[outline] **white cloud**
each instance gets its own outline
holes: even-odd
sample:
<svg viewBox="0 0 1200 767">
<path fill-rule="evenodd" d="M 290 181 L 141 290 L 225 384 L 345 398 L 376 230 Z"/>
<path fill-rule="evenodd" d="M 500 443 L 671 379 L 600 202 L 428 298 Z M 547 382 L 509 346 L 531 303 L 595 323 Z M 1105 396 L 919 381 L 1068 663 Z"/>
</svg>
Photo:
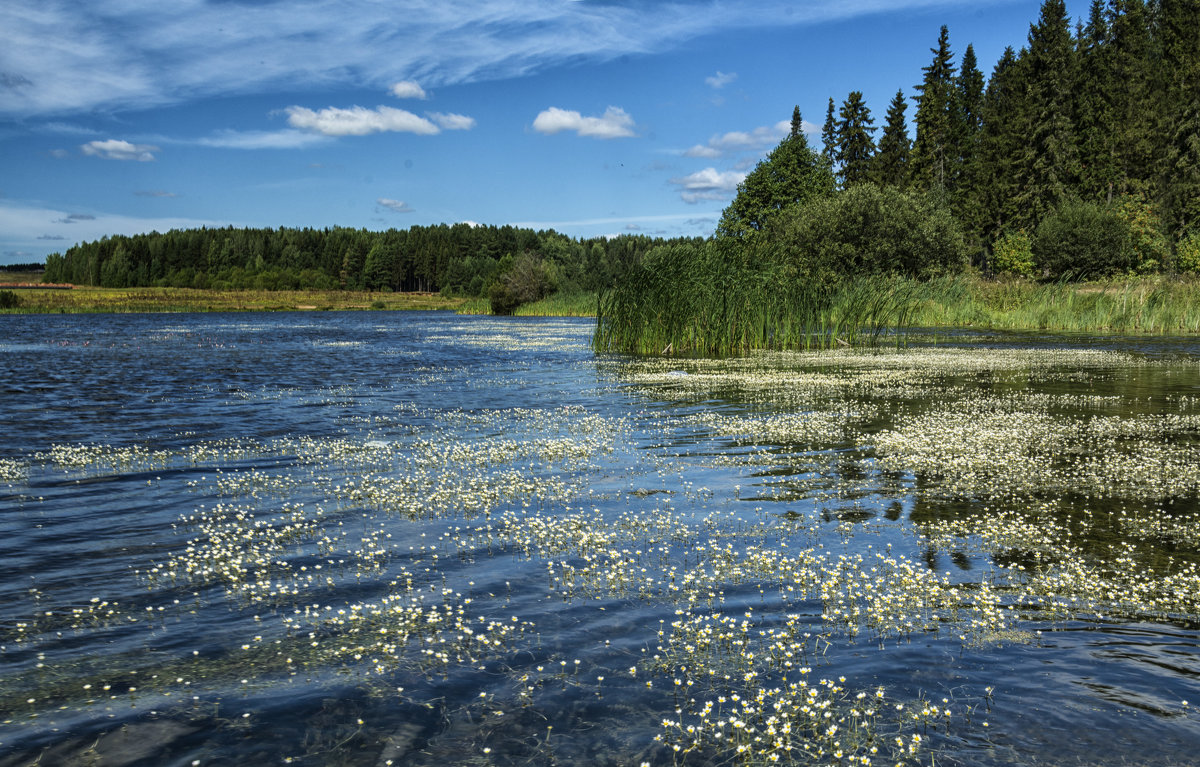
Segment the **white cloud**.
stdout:
<svg viewBox="0 0 1200 767">
<path fill-rule="evenodd" d="M 538 114 L 533 123 L 533 128 L 539 132 L 550 135 L 563 131 L 574 131 L 581 136 L 608 139 L 633 136 L 634 119 L 619 107 L 609 106 L 601 117 L 584 117 L 579 111 L 561 109 L 557 107 L 551 107 Z"/>
<path fill-rule="evenodd" d="M 737 78 L 737 73 L 724 73 L 718 70 L 716 75 L 705 78 L 705 83 L 712 88 L 719 89 L 732 82 Z"/>
<path fill-rule="evenodd" d="M 327 136 L 359 136 L 382 132 L 407 132 L 431 136 L 440 132 L 438 127 L 428 120 L 405 110 L 382 106 L 373 110 L 357 106 L 346 108 L 329 107 L 318 111 L 298 106 L 290 106 L 285 110 L 288 115 L 288 123 L 293 127 Z"/>
<path fill-rule="evenodd" d="M 414 211 L 406 202 L 387 198 L 378 198 L 376 202 L 380 206 L 388 209 L 396 213 L 410 213 Z"/>
<path fill-rule="evenodd" d="M 393 84 L 389 90 L 392 95 L 398 98 L 406 98 L 425 99 L 427 95 L 424 89 L 416 82 L 412 80 L 405 80 Z"/>
<path fill-rule="evenodd" d="M 0 29 L 4 29 L 4 45 L 0 47 L 0 114 L 16 117 L 141 108 L 208 96 L 293 91 L 307 87 L 368 87 L 383 90 L 415 78 L 426 87 L 518 77 L 570 61 L 608 61 L 626 54 L 661 53 L 696 37 L 739 29 L 792 27 L 883 12 L 899 14 L 911 8 L 949 5 L 951 0 L 760 0 L 751 12 L 734 0 L 658 3 L 564 3 L 559 0 L 407 0 L 388 4 L 372 0 L 306 0 L 302 2 L 208 2 L 204 0 L 81 2 L 74 0 L 7 0 L 0 4 Z"/>
<path fill-rule="evenodd" d="M 307 147 L 327 141 L 329 137 L 319 134 L 296 130 L 266 131 L 244 131 L 224 130 L 217 132 L 211 136 L 199 139 L 196 143 L 208 147 L 252 150 L 257 149 L 291 149 Z"/>
<path fill-rule="evenodd" d="M 155 160 L 154 152 L 160 151 L 159 146 L 140 144 L 135 144 L 122 140 L 110 139 L 92 141 L 80 146 L 83 153 L 87 155 L 117 160 L 146 162 Z"/>
<path fill-rule="evenodd" d="M 455 113 L 443 113 L 433 112 L 427 114 L 430 119 L 444 130 L 468 130 L 473 128 L 476 124 L 475 118 Z"/>
<path fill-rule="evenodd" d="M 697 158 L 717 158 L 732 152 L 754 151 L 759 152 L 777 144 L 791 131 L 790 119 L 779 122 L 772 126 L 761 126 L 749 131 L 735 131 L 711 137 L 707 144 L 694 146 L 683 152 L 683 156 Z M 805 121 L 803 127 L 805 134 L 816 130 L 816 126 Z"/>
<path fill-rule="evenodd" d="M 669 179 L 670 183 L 679 186 L 681 199 L 688 203 L 695 203 L 704 200 L 723 200 L 731 198 L 736 191 L 737 185 L 743 181 L 747 174 L 740 171 L 718 171 L 714 168 L 709 167 L 686 176 Z"/>
</svg>

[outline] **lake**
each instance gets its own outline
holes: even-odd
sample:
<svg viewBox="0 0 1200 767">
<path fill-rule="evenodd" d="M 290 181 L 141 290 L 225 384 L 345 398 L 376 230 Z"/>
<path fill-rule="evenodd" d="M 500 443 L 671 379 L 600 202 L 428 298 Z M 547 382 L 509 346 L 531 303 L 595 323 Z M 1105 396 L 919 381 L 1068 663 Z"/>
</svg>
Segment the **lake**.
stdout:
<svg viewBox="0 0 1200 767">
<path fill-rule="evenodd" d="M 2 316 L 0 330 L 0 764 L 195 765 L 693 764 L 1194 765 L 1200 744 L 1200 343 L 1193 339 L 1133 339 L 955 332 L 911 340 L 905 348 L 757 356 L 739 360 L 633 359 L 591 353 L 592 320 L 466 317 L 441 312 Z"/>
</svg>

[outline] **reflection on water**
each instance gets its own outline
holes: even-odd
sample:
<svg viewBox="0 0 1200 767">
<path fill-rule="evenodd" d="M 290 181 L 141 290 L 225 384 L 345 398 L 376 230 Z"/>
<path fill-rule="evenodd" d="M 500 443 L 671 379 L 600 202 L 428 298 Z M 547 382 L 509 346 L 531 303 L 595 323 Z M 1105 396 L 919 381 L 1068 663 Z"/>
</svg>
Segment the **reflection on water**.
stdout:
<svg viewBox="0 0 1200 767">
<path fill-rule="evenodd" d="M 439 313 L 3 317 L 0 388 L 0 765 L 39 764 L 641 764 L 1190 764 L 1200 743 L 1200 509 L 1200 351 L 1194 343 L 1029 335 L 957 335 L 902 350 L 763 355 L 741 360 L 635 360 L 591 355 L 589 321 L 464 318 Z"/>
</svg>

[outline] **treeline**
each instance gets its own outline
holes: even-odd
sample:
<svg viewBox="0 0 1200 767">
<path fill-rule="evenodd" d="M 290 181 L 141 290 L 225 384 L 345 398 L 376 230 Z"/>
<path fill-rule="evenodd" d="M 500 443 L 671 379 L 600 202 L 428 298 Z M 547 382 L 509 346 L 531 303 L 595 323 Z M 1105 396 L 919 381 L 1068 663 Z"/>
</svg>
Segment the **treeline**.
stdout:
<svg viewBox="0 0 1200 767">
<path fill-rule="evenodd" d="M 47 257 L 44 281 L 117 287 L 158 286 L 226 289 L 317 289 L 439 291 L 455 295 L 481 296 L 510 290 L 539 297 L 553 291 L 593 291 L 609 286 L 617 276 L 663 239 L 634 235 L 579 240 L 551 231 L 459 224 L 377 232 L 353 228 L 302 229 L 203 228 L 128 236 L 112 236 L 72 247 L 64 253 Z"/>
<path fill-rule="evenodd" d="M 1007 49 L 985 80 L 969 44 L 957 64 L 944 26 L 916 91 L 915 140 L 910 142 L 903 89 L 891 101 L 880 138 L 861 92 L 850 92 L 838 111 L 830 98 L 819 146 L 809 146 L 798 106 L 793 113 L 790 134 L 741 182 L 711 241 L 654 249 L 602 298 L 595 339 L 597 349 L 637 353 L 740 354 L 754 349 L 825 348 L 898 336 L 916 308 L 928 280 L 961 272 L 970 262 L 985 272 L 1013 272 L 1058 280 L 1175 270 L 1200 272 L 1200 0 L 1093 0 L 1087 22 L 1072 27 L 1062 0 L 1046 0 L 1022 50 Z"/>
<path fill-rule="evenodd" d="M 1054 246 L 1090 250 L 1081 271 L 1155 271 L 1170 268 L 1179 243 L 1200 232 L 1200 0 L 1092 0 L 1087 19 L 1072 25 L 1062 0 L 1046 0 L 1020 51 L 1007 48 L 986 79 L 969 44 L 956 62 L 947 28 L 943 26 L 915 94 L 915 141 L 909 141 L 904 91 L 898 91 L 887 109 L 877 141 L 875 119 L 860 92 L 851 92 L 836 110 L 830 97 L 821 136 L 821 154 L 830 163 L 840 189 L 867 182 L 934 194 L 946 204 L 962 228 L 973 260 L 981 267 L 1010 269 L 1032 253 L 1011 253 L 1037 241 L 1039 225 L 1062 214 L 1069 220 L 1053 222 L 1059 231 L 1076 221 L 1102 222 L 1107 235 L 1122 229 L 1126 232 L 1106 259 L 1092 252 L 1098 243 L 1079 244 L 1042 234 L 1044 251 Z M 989 260 L 998 242 L 1007 254 L 998 265 Z"/>
</svg>

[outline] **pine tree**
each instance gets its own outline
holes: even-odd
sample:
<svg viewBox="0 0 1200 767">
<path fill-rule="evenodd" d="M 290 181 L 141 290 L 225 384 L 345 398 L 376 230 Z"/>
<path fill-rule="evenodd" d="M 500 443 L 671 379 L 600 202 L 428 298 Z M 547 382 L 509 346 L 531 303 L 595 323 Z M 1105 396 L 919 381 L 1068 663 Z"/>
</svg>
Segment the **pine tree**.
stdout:
<svg viewBox="0 0 1200 767">
<path fill-rule="evenodd" d="M 860 91 L 853 91 L 848 95 L 839 112 L 840 119 L 836 128 L 836 155 L 842 187 L 847 188 L 855 184 L 869 180 L 871 161 L 875 151 L 873 119 Z"/>
<path fill-rule="evenodd" d="M 803 132 L 803 122 L 798 105 L 795 105 L 793 111 L 789 135 L 793 137 L 800 136 Z"/>
<path fill-rule="evenodd" d="M 828 101 L 827 113 L 822 131 L 822 141 L 823 147 L 822 156 L 832 164 L 836 154 L 836 136 L 835 107 L 833 98 L 831 96 Z"/>
<path fill-rule="evenodd" d="M 922 84 L 917 86 L 916 136 L 911 159 L 914 184 L 919 188 L 945 190 L 952 178 L 951 157 L 953 139 L 954 80 L 955 70 L 949 45 L 948 28 L 943 25 L 940 30 L 937 47 L 930 50 L 935 55 L 930 65 L 922 69 L 925 74 Z"/>
<path fill-rule="evenodd" d="M 909 163 L 910 145 L 905 118 L 907 105 L 901 88 L 889 104 L 886 120 L 878 146 L 878 151 L 873 161 L 872 175 L 876 183 L 906 188 L 909 182 Z"/>
</svg>

